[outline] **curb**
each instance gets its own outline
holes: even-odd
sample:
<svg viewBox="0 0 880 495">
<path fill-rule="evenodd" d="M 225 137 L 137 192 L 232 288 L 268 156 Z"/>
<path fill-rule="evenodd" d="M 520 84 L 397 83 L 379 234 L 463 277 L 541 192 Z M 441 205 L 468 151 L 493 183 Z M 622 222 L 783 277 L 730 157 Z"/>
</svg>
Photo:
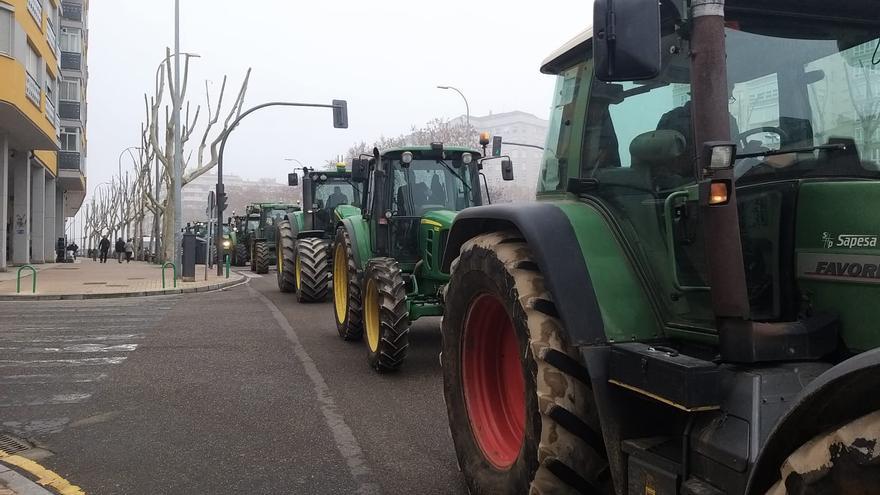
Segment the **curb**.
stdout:
<svg viewBox="0 0 880 495">
<path fill-rule="evenodd" d="M 217 290 L 232 286 L 247 280 L 247 277 L 237 273 L 235 278 L 231 275 L 229 279 L 223 282 L 205 286 L 171 289 L 163 289 L 143 291 L 106 293 L 53 294 L 32 294 L 0 295 L 0 301 L 29 301 L 52 300 L 75 300 L 120 298 L 184 294 L 188 294 L 206 292 Z"/>
</svg>

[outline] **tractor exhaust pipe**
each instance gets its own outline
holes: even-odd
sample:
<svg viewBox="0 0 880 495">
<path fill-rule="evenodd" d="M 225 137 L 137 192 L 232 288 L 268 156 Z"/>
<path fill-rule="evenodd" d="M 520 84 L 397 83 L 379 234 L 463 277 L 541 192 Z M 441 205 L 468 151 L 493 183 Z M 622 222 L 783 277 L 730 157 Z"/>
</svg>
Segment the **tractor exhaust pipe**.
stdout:
<svg viewBox="0 0 880 495">
<path fill-rule="evenodd" d="M 701 156 L 709 151 L 701 143 L 730 141 L 730 118 L 728 108 L 729 96 L 725 61 L 726 57 L 724 25 L 724 0 L 692 0 L 693 30 L 691 48 L 692 120 L 696 146 L 696 165 L 700 179 L 700 202 L 713 309 L 720 332 L 742 329 L 750 317 L 750 313 L 736 198 L 733 167 L 711 171 L 701 167 L 707 157 Z M 725 181 L 729 184 L 727 203 L 710 205 L 709 181 Z"/>
</svg>

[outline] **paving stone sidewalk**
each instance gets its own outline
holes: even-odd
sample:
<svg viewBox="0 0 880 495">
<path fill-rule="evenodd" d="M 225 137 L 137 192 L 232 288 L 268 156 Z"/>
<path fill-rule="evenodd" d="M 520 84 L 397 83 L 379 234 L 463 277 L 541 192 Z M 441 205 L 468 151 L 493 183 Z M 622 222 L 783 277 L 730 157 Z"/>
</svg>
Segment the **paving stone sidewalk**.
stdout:
<svg viewBox="0 0 880 495">
<path fill-rule="evenodd" d="M 32 293 L 32 276 L 29 269 L 22 272 L 21 293 L 16 295 L 16 275 L 17 267 L 10 267 L 8 272 L 0 274 L 0 300 L 19 299 L 74 299 L 139 296 L 197 292 L 214 290 L 241 282 L 245 278 L 240 274 L 231 271 L 229 279 L 216 275 L 216 267 L 209 270 L 205 280 L 205 265 L 196 265 L 195 282 L 184 282 L 178 279 L 177 288 L 174 287 L 171 268 L 166 269 L 166 287 L 163 288 L 161 266 L 143 262 L 118 263 L 115 259 L 102 263 L 86 259 L 79 259 L 74 263 L 34 265 L 38 269 L 36 293 Z"/>
</svg>

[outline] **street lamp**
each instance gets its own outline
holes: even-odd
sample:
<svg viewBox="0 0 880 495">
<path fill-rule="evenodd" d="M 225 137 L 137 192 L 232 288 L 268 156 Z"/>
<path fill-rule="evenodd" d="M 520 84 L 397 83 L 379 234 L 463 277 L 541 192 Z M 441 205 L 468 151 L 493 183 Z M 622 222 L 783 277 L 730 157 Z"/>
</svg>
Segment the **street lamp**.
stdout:
<svg viewBox="0 0 880 495">
<path fill-rule="evenodd" d="M 298 159 L 292 158 L 284 158 L 285 161 L 289 161 L 296 162 L 300 167 L 304 167 L 304 165 Z"/>
<path fill-rule="evenodd" d="M 438 89 L 449 90 L 453 90 L 457 92 L 461 96 L 464 101 L 466 108 L 466 122 L 468 127 L 470 127 L 469 120 L 469 105 L 467 100 L 464 94 L 458 89 L 454 87 L 450 86 L 437 86 Z"/>
<path fill-rule="evenodd" d="M 331 104 L 322 104 L 287 102 L 270 102 L 257 105 L 239 114 L 223 133 L 219 148 L 217 163 L 217 181 L 215 193 L 217 207 L 216 209 L 218 229 L 218 233 L 216 241 L 217 253 L 222 253 L 222 236 L 223 212 L 226 201 L 226 196 L 223 181 L 223 160 L 226 143 L 230 133 L 234 130 L 243 118 L 256 111 L 264 108 L 277 106 L 296 107 L 331 108 L 333 112 L 333 128 L 348 128 L 348 121 L 347 102 L 343 100 L 332 100 Z M 218 262 L 217 275 L 222 275 L 222 265 Z"/>
</svg>

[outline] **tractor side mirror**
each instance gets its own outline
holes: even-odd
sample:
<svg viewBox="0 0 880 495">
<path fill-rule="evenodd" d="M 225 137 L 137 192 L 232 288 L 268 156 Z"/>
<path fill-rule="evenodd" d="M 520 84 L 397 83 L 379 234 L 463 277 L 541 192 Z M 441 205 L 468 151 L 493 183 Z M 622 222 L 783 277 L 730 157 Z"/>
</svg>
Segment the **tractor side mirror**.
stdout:
<svg viewBox="0 0 880 495">
<path fill-rule="evenodd" d="M 299 183 L 298 174 L 294 172 L 295 173 L 289 173 L 288 176 L 288 185 L 292 187 L 293 186 L 298 186 Z"/>
<path fill-rule="evenodd" d="M 513 165 L 512 161 L 509 159 L 503 159 L 501 163 L 501 167 L 502 177 L 504 181 L 510 181 L 514 180 L 514 176 Z"/>
<path fill-rule="evenodd" d="M 357 183 L 361 183 L 366 182 L 368 176 L 369 168 L 369 159 L 356 158 L 352 160 L 351 181 Z"/>
<path fill-rule="evenodd" d="M 661 62 L 660 8 L 658 0 L 596 0 L 594 4 L 594 51 L 597 79 L 607 82 L 641 80 L 653 78 L 659 74 Z"/>
</svg>

